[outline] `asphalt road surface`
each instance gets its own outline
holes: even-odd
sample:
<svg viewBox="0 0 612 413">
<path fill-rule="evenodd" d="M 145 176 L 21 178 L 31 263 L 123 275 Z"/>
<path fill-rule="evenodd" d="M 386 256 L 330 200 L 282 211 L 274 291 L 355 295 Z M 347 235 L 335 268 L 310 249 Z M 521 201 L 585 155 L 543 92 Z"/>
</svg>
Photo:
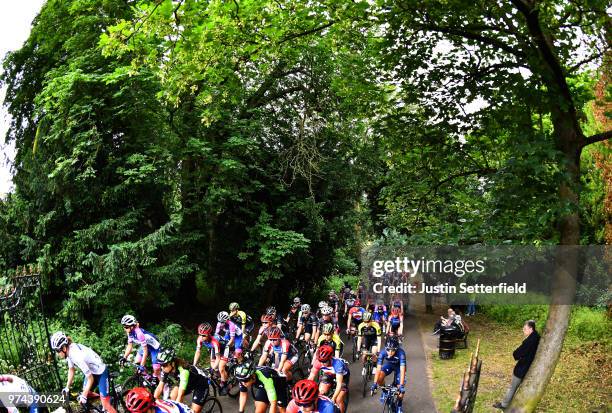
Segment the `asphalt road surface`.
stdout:
<svg viewBox="0 0 612 413">
<path fill-rule="evenodd" d="M 406 393 L 404 397 L 403 409 L 405 413 L 436 413 L 429 386 L 429 380 L 427 376 L 426 360 L 416 318 L 412 316 L 407 316 L 404 321 L 404 332 L 403 347 L 406 353 L 407 360 L 406 387 Z M 363 383 L 361 373 L 362 366 L 360 361 L 350 364 L 351 378 L 349 389 L 350 399 L 347 412 L 356 413 L 382 412 L 382 405 L 378 398 L 380 391 L 372 398 L 367 394 L 366 398 L 362 398 L 362 389 Z M 225 396 L 219 396 L 224 413 L 238 412 L 238 401 Z M 344 355 L 346 359 L 350 358 L 352 353 L 352 344 L 344 335 L 342 338 L 345 343 Z M 246 413 L 254 413 L 254 405 L 251 397 L 248 399 Z M 387 377 L 386 383 L 390 383 L 394 373 Z"/>
</svg>

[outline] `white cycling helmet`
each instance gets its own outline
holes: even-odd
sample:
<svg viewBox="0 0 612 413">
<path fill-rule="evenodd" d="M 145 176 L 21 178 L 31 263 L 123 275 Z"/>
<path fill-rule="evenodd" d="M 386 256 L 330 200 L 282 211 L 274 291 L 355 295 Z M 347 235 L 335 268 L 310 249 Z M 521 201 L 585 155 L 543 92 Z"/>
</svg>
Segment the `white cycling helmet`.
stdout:
<svg viewBox="0 0 612 413">
<path fill-rule="evenodd" d="M 56 351 L 62 348 L 63 346 L 68 344 L 68 339 L 66 335 L 61 331 L 58 331 L 51 336 L 50 341 L 51 346 L 54 351 Z"/>
<path fill-rule="evenodd" d="M 327 306 L 321 309 L 321 314 L 325 316 L 326 315 L 331 315 L 333 313 L 333 309 L 331 307 Z"/>
<path fill-rule="evenodd" d="M 222 311 L 218 313 L 217 320 L 220 322 L 224 322 L 228 321 L 230 317 L 228 312 L 224 311 Z"/>
<path fill-rule="evenodd" d="M 320 301 L 318 304 L 318 308 L 320 309 L 324 308 L 328 306 L 328 303 L 325 301 Z"/>
<path fill-rule="evenodd" d="M 355 299 L 353 298 L 349 298 L 345 300 L 345 303 L 348 305 L 346 306 L 352 307 L 355 303 Z"/>
<path fill-rule="evenodd" d="M 121 324 L 124 326 L 132 326 L 137 324 L 137 321 L 135 317 L 131 315 L 127 314 L 123 316 L 121 320 Z"/>
<path fill-rule="evenodd" d="M 304 312 L 310 312 L 311 310 L 311 308 L 309 304 L 303 304 L 301 307 L 301 311 Z"/>
</svg>

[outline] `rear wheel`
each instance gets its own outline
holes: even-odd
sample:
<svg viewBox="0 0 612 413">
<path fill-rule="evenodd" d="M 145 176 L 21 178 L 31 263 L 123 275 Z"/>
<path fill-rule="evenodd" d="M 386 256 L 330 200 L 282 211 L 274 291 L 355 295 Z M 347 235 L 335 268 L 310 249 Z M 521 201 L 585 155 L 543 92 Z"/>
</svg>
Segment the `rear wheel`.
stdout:
<svg viewBox="0 0 612 413">
<path fill-rule="evenodd" d="M 217 398 L 213 397 L 212 398 L 208 398 L 205 402 L 202 409 L 202 413 L 222 413 L 223 411 L 220 401 Z"/>
</svg>

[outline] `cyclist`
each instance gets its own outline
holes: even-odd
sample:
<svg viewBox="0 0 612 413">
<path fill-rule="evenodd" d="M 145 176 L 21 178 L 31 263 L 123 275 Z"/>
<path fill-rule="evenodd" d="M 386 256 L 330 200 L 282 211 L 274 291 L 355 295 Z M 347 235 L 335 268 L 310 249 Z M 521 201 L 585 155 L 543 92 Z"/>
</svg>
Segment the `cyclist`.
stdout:
<svg viewBox="0 0 612 413">
<path fill-rule="evenodd" d="M 269 405 L 269 413 L 284 412 L 288 404 L 288 395 L 287 378 L 282 376 L 274 369 L 266 366 L 256 367 L 252 361 L 247 360 L 237 365 L 235 371 L 235 375 L 240 384 L 239 413 L 244 413 L 248 396 L 248 390 L 252 387 L 252 392 L 255 403 L 255 413 L 264 413 Z"/>
<path fill-rule="evenodd" d="M 25 402 L 31 396 L 31 403 L 27 408 L 28 413 L 38 413 L 38 407 L 34 397 L 36 394 L 35 390 L 24 380 L 14 375 L 4 374 L 6 375 L 0 375 L 0 394 L 16 394 L 20 396 L 27 396 Z M 17 406 L 11 407 L 10 400 L 6 400 L 5 399 L 5 408 L 8 413 L 19 413 Z M 2 406 L 2 401 L 0 401 L 0 406 Z M 6 405 L 7 401 L 10 402 Z"/>
<path fill-rule="evenodd" d="M 220 358 L 226 348 L 220 343 L 218 339 L 213 336 L 213 329 L 211 324 L 207 322 L 198 325 L 198 337 L 196 343 L 196 349 L 193 361 L 193 365 L 196 366 L 200 358 L 202 345 L 208 348 L 210 356 L 210 367 L 215 370 L 219 369 Z"/>
<path fill-rule="evenodd" d="M 296 333 L 296 338 L 300 337 L 302 332 L 304 332 L 304 340 L 308 342 L 317 333 L 317 329 L 318 321 L 315 315 L 311 311 L 311 307 L 307 304 L 303 304 L 300 313 L 298 317 L 298 329 Z"/>
<path fill-rule="evenodd" d="M 219 364 L 219 370 L 221 378 L 220 389 L 220 394 L 224 395 L 227 394 L 227 389 L 226 385 L 228 378 L 228 374 L 226 368 L 229 358 L 230 352 L 235 349 L 242 348 L 242 329 L 229 320 L 229 313 L 224 311 L 218 313 L 217 319 L 218 321 L 215 331 L 215 336 L 224 348 Z"/>
<path fill-rule="evenodd" d="M 373 312 L 372 311 L 373 320 L 379 324 L 379 325 L 384 326 L 387 320 L 388 313 L 387 311 L 387 307 L 382 303 L 384 302 L 380 301 L 375 305 Z"/>
<path fill-rule="evenodd" d="M 128 392 L 124 398 L 127 410 L 131 413 L 191 413 L 191 410 L 185 405 L 176 401 L 166 400 L 155 400 L 154 396 L 145 387 L 135 387 Z"/>
<path fill-rule="evenodd" d="M 329 398 L 319 394 L 318 384 L 312 380 L 305 379 L 297 382 L 292 390 L 292 394 L 293 398 L 288 405 L 286 412 L 289 413 L 339 413 L 339 409 Z"/>
<path fill-rule="evenodd" d="M 284 321 L 287 325 L 289 332 L 297 332 L 297 323 L 300 309 L 301 305 L 301 301 L 299 297 L 295 297 L 291 306 Z"/>
<path fill-rule="evenodd" d="M 254 323 L 253 319 L 244 312 L 240 308 L 239 304 L 235 302 L 231 302 L 229 308 L 230 320 L 237 325 L 241 326 L 243 332 L 245 336 L 250 334 L 254 328 Z"/>
<path fill-rule="evenodd" d="M 359 324 L 357 331 L 358 333 L 357 344 L 357 348 L 361 350 L 362 346 L 375 355 L 377 354 L 378 349 L 382 347 L 382 331 L 380 325 L 375 321 L 373 321 L 373 317 L 371 313 L 367 312 L 363 314 L 363 322 Z M 362 357 L 362 361 L 365 362 L 365 353 Z"/>
<path fill-rule="evenodd" d="M 356 299 L 353 307 L 351 307 L 348 313 L 347 324 L 347 334 L 351 334 L 351 331 L 354 331 L 358 326 L 362 320 L 363 314 L 367 312 L 362 306 L 361 308 L 361 303 L 359 299 Z"/>
<path fill-rule="evenodd" d="M 264 314 L 261 318 L 261 325 L 258 331 L 257 336 L 250 348 L 251 352 L 255 351 L 259 345 L 263 337 L 266 336 L 268 330 L 272 325 L 274 321 L 274 317 L 272 315 Z"/>
<path fill-rule="evenodd" d="M 316 314 L 317 318 L 320 318 L 321 316 L 321 310 L 324 308 L 329 307 L 329 304 L 325 301 L 320 301 L 318 304 L 318 308 Z"/>
<path fill-rule="evenodd" d="M 191 410 L 195 413 L 200 413 L 204 404 L 208 397 L 209 389 L 209 379 L 203 372 L 183 359 L 176 357 L 176 351 L 172 348 L 168 347 L 163 349 L 158 356 L 158 360 L 161 366 L 162 372 L 160 380 L 154 394 L 155 398 L 161 398 L 166 384 L 171 386 L 170 399 L 181 404 L 185 395 L 192 394 L 192 399 Z"/>
<path fill-rule="evenodd" d="M 348 297 L 345 301 L 344 308 L 344 315 L 348 315 L 348 313 L 353 306 L 355 306 L 356 298 L 356 294 L 354 290 L 350 290 Z"/>
<path fill-rule="evenodd" d="M 120 320 L 128 339 L 128 342 L 123 356 L 120 360 L 120 364 L 124 365 L 133 348 L 133 343 L 135 342 L 140 345 L 135 362 L 140 365 L 139 370 L 144 371 L 147 358 L 150 354 L 153 371 L 153 376 L 160 377 L 160 367 L 157 361 L 157 357 L 160 347 L 160 343 L 156 336 L 140 327 L 138 322 L 133 315 L 126 315 Z"/>
<path fill-rule="evenodd" d="M 322 375 L 319 387 L 320 394 L 327 394 L 335 381 L 335 388 L 331 400 L 340 407 L 340 411 L 343 413 L 345 409 L 345 402 L 350 380 L 350 372 L 348 362 L 340 358 L 333 357 L 334 349 L 330 346 L 322 346 L 317 349 L 316 358 L 310 371 L 308 379 L 313 380 L 318 377 L 320 372 Z"/>
<path fill-rule="evenodd" d="M 336 358 L 340 358 L 342 356 L 344 344 L 336 332 L 333 324 L 328 323 L 323 325 L 321 329 L 322 333 L 317 342 L 317 348 L 323 345 L 327 345 L 331 346 L 334 350 L 334 354 Z"/>
<path fill-rule="evenodd" d="M 400 297 L 399 295 L 396 295 L 392 301 L 391 304 L 392 308 L 399 308 L 402 314 L 403 312 L 404 314 L 404 307 L 403 302 Z"/>
<path fill-rule="evenodd" d="M 402 413 L 402 407 L 403 395 L 405 391 L 406 365 L 406 356 L 404 350 L 399 346 L 399 342 L 396 337 L 390 337 L 387 341 L 384 350 L 379 353 L 375 375 L 375 381 L 372 385 L 371 389 L 374 393 L 378 386 L 383 384 L 386 376 L 393 372 L 394 372 L 394 385 L 399 388 L 399 392 L 398 413 Z"/>
<path fill-rule="evenodd" d="M 330 306 L 326 306 L 319 311 L 321 315 L 318 319 L 318 325 L 317 334 L 314 338 L 315 342 L 318 341 L 320 332 L 323 325 L 328 324 L 332 324 L 337 331 L 340 331 L 337 325 L 337 321 L 333 315 L 333 310 Z"/>
<path fill-rule="evenodd" d="M 79 403 L 83 404 L 87 403 L 87 397 L 92 390 L 98 387 L 101 402 L 106 412 L 111 413 L 117 413 L 110 401 L 109 386 L 109 372 L 107 367 L 98 354 L 88 347 L 80 344 L 74 343 L 71 338 L 67 336 L 59 330 L 50 337 L 51 347 L 57 354 L 60 359 L 66 359 L 68 366 L 68 372 L 66 385 L 62 392 L 66 397 L 73 382 L 75 371 L 75 366 L 81 370 L 86 379 L 84 380 L 82 392 L 78 399 Z"/>
<path fill-rule="evenodd" d="M 274 306 L 270 306 L 266 308 L 266 314 L 268 315 L 272 315 L 275 323 L 277 327 L 281 328 L 282 326 L 282 318 L 280 314 L 279 314 Z"/>
<path fill-rule="evenodd" d="M 333 310 L 334 316 L 336 318 L 338 318 L 339 302 L 339 298 L 334 290 L 330 290 L 328 294 L 328 298 L 327 301 L 329 305 Z"/>
<path fill-rule="evenodd" d="M 274 356 L 273 363 L 275 369 L 286 376 L 288 381 L 290 381 L 292 377 L 291 368 L 297 363 L 298 357 L 297 349 L 287 339 L 282 337 L 281 330 L 277 327 L 271 327 L 268 331 L 268 339 L 264 345 L 262 354 L 259 361 L 259 366 L 264 366 L 268 358 L 272 355 Z"/>
<path fill-rule="evenodd" d="M 392 307 L 391 314 L 387 322 L 387 327 L 386 332 L 401 336 L 403 333 L 403 315 L 399 307 Z"/>
</svg>

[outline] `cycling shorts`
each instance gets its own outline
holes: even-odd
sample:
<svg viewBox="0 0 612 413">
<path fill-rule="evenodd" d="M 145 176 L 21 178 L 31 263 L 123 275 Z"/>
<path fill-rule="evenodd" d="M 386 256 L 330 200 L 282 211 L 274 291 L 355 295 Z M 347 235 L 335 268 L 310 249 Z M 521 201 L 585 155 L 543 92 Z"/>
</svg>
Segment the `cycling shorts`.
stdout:
<svg viewBox="0 0 612 413">
<path fill-rule="evenodd" d="M 377 336 L 375 335 L 364 335 L 362 339 L 362 344 L 366 349 L 370 350 L 373 346 L 377 345 Z"/>
<path fill-rule="evenodd" d="M 381 371 L 387 376 L 392 372 L 395 372 L 393 384 L 395 385 L 399 385 L 400 379 L 400 366 L 395 366 L 391 364 L 385 364 L 381 367 Z"/>
<path fill-rule="evenodd" d="M 94 383 L 91 390 L 95 389 L 97 385 L 101 397 L 109 397 L 109 372 L 107 366 L 102 374 L 97 375 L 93 375 L 94 379 Z M 83 383 L 83 391 L 87 384 L 87 379 L 85 379 Z"/>
<path fill-rule="evenodd" d="M 158 363 L 157 362 L 157 357 L 159 352 L 161 348 L 155 349 L 150 346 L 148 346 L 148 351 L 152 366 L 155 369 L 160 367 Z M 144 354 L 142 347 L 138 350 L 137 356 L 135 360 L 136 364 L 139 364 Z"/>
<path fill-rule="evenodd" d="M 287 382 L 285 377 L 273 377 L 274 386 L 277 398 L 277 405 L 284 408 L 287 407 L 289 400 Z M 253 396 L 255 401 L 263 402 L 269 404 L 270 402 L 268 398 L 266 390 L 263 386 L 259 386 L 253 389 Z"/>
</svg>

